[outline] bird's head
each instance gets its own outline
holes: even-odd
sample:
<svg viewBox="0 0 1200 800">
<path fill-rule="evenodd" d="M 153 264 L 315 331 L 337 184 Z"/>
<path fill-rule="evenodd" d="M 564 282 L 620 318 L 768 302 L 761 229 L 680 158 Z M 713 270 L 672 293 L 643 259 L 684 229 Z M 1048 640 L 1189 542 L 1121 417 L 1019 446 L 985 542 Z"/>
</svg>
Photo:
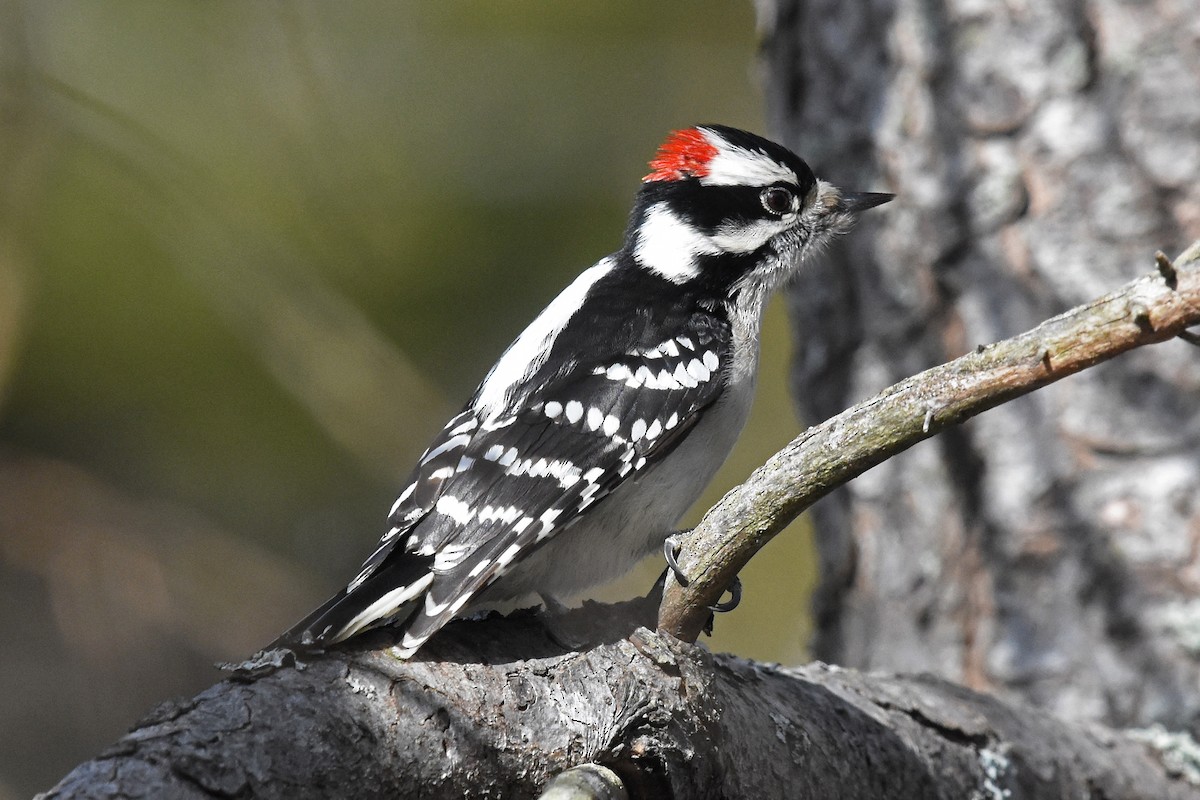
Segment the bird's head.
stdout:
<svg viewBox="0 0 1200 800">
<path fill-rule="evenodd" d="M 673 132 L 661 145 L 638 194 L 624 245 L 642 267 L 676 283 L 700 282 L 729 289 L 749 284 L 768 292 L 793 274 L 803 257 L 850 227 L 859 212 L 889 201 L 892 194 L 847 192 L 817 178 L 806 163 L 785 147 L 745 131 L 718 125 L 702 125 Z"/>
</svg>

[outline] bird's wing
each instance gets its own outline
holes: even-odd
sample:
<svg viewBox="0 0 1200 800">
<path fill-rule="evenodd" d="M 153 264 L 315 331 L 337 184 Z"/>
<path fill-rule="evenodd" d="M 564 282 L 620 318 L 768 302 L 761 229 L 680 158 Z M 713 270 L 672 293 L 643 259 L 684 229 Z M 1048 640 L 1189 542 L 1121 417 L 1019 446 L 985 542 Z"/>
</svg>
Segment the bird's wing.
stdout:
<svg viewBox="0 0 1200 800">
<path fill-rule="evenodd" d="M 626 480 L 648 469 L 675 447 L 721 394 L 720 370 L 728 368 L 728 337 L 702 327 L 690 336 L 654 337 L 645 345 L 590 363 L 577 362 L 569 371 L 514 402 L 508 410 L 485 421 L 468 409 L 454 419 L 422 457 L 411 481 L 392 511 L 392 528 L 348 588 L 294 630 L 292 638 L 331 644 L 361 630 L 410 616 L 402 649 L 412 652 L 470 602 L 471 598 Z"/>
</svg>

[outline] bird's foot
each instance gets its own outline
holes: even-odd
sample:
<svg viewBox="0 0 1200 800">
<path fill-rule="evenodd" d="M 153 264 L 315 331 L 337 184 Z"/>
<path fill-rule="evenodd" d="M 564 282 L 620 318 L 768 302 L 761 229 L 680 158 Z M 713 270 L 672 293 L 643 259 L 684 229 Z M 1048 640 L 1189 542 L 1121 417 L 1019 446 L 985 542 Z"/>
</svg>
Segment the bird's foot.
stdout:
<svg viewBox="0 0 1200 800">
<path fill-rule="evenodd" d="M 664 556 L 669 569 L 681 587 L 689 586 L 690 580 L 678 563 L 677 556 L 681 547 L 680 537 L 689 533 L 691 529 L 686 529 L 668 536 L 664 542 Z M 723 602 L 719 602 L 709 607 L 712 612 L 722 613 L 734 610 L 741 603 L 742 585 L 739 577 L 735 576 L 727 590 L 731 596 L 730 600 Z"/>
<path fill-rule="evenodd" d="M 677 556 L 681 547 L 680 538 L 690 532 L 691 529 L 685 529 L 672 534 L 665 539 L 663 553 L 668 566 L 680 586 L 686 587 L 691 582 L 677 562 Z"/>
</svg>

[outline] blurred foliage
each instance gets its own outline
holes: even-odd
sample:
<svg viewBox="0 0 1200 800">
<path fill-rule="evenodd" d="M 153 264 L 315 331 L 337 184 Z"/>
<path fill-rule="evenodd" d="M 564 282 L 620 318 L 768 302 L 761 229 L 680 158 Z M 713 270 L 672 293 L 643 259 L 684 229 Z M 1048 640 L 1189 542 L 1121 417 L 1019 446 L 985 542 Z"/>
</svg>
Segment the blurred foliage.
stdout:
<svg viewBox="0 0 1200 800">
<path fill-rule="evenodd" d="M 706 120 L 762 129 L 750 4 L 400 2 L 0 2 L 0 628 L 8 644 L 0 658 L 3 736 L 0 740 L 0 799 L 44 788 L 76 761 L 93 754 L 159 699 L 194 692 L 219 677 L 206 664 L 248 654 L 335 589 L 369 551 L 400 481 L 423 446 L 520 329 L 575 273 L 618 246 L 630 198 L 659 139 L 672 128 Z M 744 608 L 719 622 L 713 647 L 790 662 L 802 658 L 812 565 L 805 537 L 783 536 L 749 570 Z M 786 322 L 776 306 L 769 317 L 763 386 L 750 430 L 703 504 L 712 502 L 797 431 L 784 387 Z M 604 596 L 642 593 L 661 568 L 655 561 Z"/>
</svg>

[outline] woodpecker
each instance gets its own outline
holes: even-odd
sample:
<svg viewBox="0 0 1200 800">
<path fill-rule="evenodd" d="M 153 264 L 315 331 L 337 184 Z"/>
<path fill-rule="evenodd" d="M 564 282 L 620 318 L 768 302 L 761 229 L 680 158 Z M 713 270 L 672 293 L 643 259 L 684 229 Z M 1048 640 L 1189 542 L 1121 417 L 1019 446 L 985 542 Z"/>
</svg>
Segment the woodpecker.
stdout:
<svg viewBox="0 0 1200 800">
<path fill-rule="evenodd" d="M 771 293 L 796 273 L 805 257 L 848 228 L 858 213 L 893 199 L 891 194 L 846 192 L 816 178 L 806 163 L 783 146 L 745 131 L 719 125 L 701 125 L 673 132 L 661 145 L 639 187 L 621 248 L 581 273 L 508 347 L 463 408 L 425 450 L 391 510 L 388 530 L 349 585 L 274 642 L 273 648 L 320 649 L 382 625 L 396 625 L 403 634 L 395 654 L 407 659 L 453 617 L 538 595 L 549 606 L 621 575 L 663 543 L 730 453 L 748 415 L 756 380 L 762 314 Z"/>
</svg>

